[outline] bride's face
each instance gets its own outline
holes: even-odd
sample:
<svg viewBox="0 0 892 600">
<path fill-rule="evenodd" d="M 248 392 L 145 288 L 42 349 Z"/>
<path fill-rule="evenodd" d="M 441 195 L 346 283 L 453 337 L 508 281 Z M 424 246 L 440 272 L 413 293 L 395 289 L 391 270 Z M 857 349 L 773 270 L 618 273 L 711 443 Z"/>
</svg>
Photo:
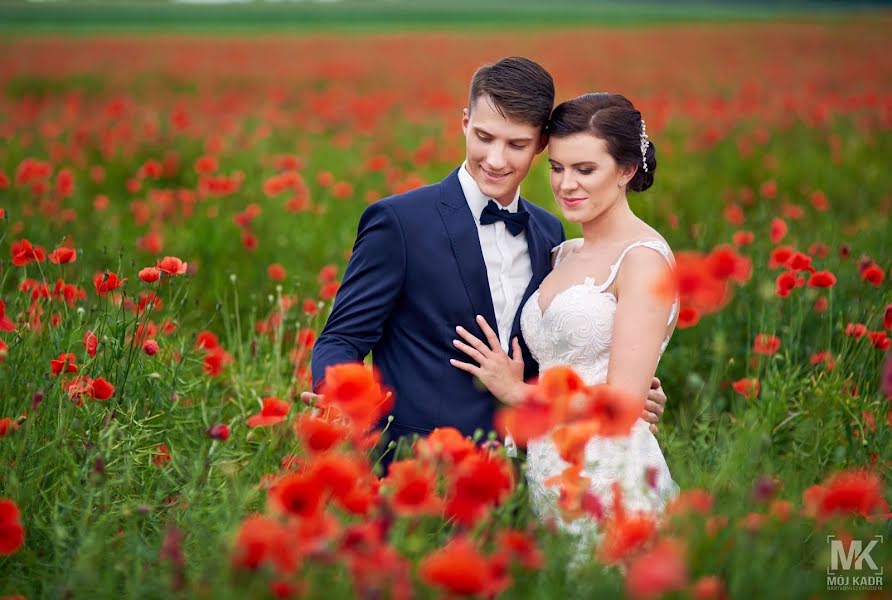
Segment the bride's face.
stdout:
<svg viewBox="0 0 892 600">
<path fill-rule="evenodd" d="M 568 222 L 584 223 L 597 218 L 606 212 L 625 196 L 625 186 L 634 174 L 634 167 L 620 167 L 608 152 L 606 140 L 587 133 L 580 133 L 550 140 L 548 146 L 551 171 L 550 181 L 555 199 Z"/>
</svg>

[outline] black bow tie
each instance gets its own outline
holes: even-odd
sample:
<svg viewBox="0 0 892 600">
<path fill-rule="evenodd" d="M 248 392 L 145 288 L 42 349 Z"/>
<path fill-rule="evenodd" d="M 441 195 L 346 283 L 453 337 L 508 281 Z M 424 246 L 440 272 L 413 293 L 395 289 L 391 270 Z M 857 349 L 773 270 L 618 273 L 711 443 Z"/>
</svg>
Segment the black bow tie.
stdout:
<svg viewBox="0 0 892 600">
<path fill-rule="evenodd" d="M 513 213 L 505 209 L 501 209 L 493 200 L 489 200 L 482 212 L 479 221 L 481 225 L 486 225 L 494 223 L 499 220 L 504 222 L 509 232 L 514 236 L 516 236 L 527 228 L 529 217 L 529 213 L 525 211 Z"/>
</svg>

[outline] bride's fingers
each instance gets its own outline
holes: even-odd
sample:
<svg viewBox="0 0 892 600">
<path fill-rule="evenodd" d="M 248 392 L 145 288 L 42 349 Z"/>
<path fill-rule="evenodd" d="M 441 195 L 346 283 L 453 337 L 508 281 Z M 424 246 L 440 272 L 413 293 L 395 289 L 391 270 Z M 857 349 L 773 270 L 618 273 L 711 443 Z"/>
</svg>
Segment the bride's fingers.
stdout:
<svg viewBox="0 0 892 600">
<path fill-rule="evenodd" d="M 468 345 L 458 340 L 453 340 L 454 346 L 462 351 L 470 357 L 479 363 L 482 363 L 484 360 L 484 356 L 480 352 Z"/>
<path fill-rule="evenodd" d="M 450 359 L 449 361 L 451 365 L 461 370 L 463 370 L 476 376 L 478 375 L 480 369 L 476 366 L 471 364 L 459 361 L 454 359 Z"/>
<path fill-rule="evenodd" d="M 485 355 L 489 349 L 482 341 L 462 327 L 457 325 L 456 331 L 467 343 L 481 353 Z"/>
<path fill-rule="evenodd" d="M 522 352 L 520 347 L 519 342 L 517 337 L 513 338 L 512 351 L 512 361 L 523 363 L 523 359 Z"/>
<path fill-rule="evenodd" d="M 477 315 L 476 319 L 478 324 L 486 337 L 489 344 L 494 351 L 502 346 L 497 335 L 481 315 Z"/>
</svg>

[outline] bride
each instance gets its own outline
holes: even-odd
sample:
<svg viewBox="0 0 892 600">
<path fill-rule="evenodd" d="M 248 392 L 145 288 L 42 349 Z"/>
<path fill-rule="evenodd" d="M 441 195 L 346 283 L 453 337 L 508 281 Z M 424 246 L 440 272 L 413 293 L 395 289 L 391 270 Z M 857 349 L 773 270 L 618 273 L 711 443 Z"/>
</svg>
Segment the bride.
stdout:
<svg viewBox="0 0 892 600">
<path fill-rule="evenodd" d="M 591 92 L 556 106 L 547 127 L 551 186 L 557 203 L 567 221 L 581 224 L 583 237 L 569 240 L 552 250 L 553 269 L 521 309 L 521 331 L 542 372 L 556 365 L 570 365 L 588 385 L 607 383 L 643 399 L 677 321 L 678 303 L 660 300 L 653 293 L 654 284 L 675 266 L 671 250 L 660 234 L 632 212 L 627 201 L 627 191 L 643 192 L 653 185 L 656 160 L 654 144 L 649 141 L 640 112 L 623 95 Z M 625 507 L 635 510 L 660 510 L 677 489 L 659 446 L 647 422 L 639 418 L 627 438 L 591 438 L 585 445 L 583 476 L 591 480 L 591 489 L 608 507 L 612 499 L 612 482 L 620 483 Z M 491 328 L 478 316 L 489 345 L 460 327 L 457 344 L 475 363 L 453 361 L 453 365 L 476 376 L 501 401 L 509 405 L 522 401 L 529 391 L 522 378 L 523 366 L 515 339 L 513 349 L 514 359 L 508 357 Z M 555 518 L 568 529 L 582 532 L 588 525 L 578 520 L 566 525 L 557 508 L 558 490 L 544 483 L 567 468 L 549 435 L 528 442 L 526 471 L 532 507 L 541 518 Z"/>
</svg>

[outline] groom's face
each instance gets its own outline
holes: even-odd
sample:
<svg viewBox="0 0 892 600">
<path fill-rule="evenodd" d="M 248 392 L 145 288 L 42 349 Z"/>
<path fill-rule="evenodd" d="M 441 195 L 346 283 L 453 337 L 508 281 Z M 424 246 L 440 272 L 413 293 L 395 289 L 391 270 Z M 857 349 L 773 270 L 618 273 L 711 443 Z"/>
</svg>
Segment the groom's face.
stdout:
<svg viewBox="0 0 892 600">
<path fill-rule="evenodd" d="M 467 168 L 484 195 L 492 198 L 505 207 L 510 204 L 521 182 L 526 175 L 536 154 L 544 148 L 541 128 L 513 120 L 504 116 L 497 111 L 489 96 L 485 95 L 477 98 L 471 107 L 464 109 L 462 123 L 466 141 L 466 154 Z"/>
</svg>

